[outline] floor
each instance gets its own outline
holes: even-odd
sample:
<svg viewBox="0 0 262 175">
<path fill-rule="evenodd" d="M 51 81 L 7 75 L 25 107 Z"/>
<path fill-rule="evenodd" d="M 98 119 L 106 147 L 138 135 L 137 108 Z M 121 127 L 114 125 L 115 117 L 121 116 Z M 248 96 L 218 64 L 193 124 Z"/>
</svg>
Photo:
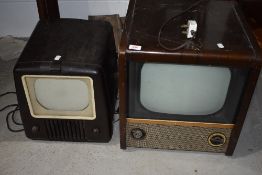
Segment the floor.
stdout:
<svg viewBox="0 0 262 175">
<path fill-rule="evenodd" d="M 262 131 L 262 75 L 261 75 L 256 89 L 240 139 L 233 157 L 228 157 L 222 154 L 179 151 L 140 149 L 130 148 L 126 150 L 120 150 L 118 124 L 117 122 L 114 127 L 114 134 L 111 141 L 105 144 L 99 143 L 80 143 L 62 142 L 34 141 L 27 138 L 23 132 L 17 133 L 13 133 L 7 130 L 5 119 L 8 110 L 0 113 L 0 175 L 83 175 L 100 175 L 111 174 L 118 175 L 122 174 L 133 175 L 168 175 L 172 174 L 177 175 L 262 175 L 262 139 L 261 135 Z M 13 81 L 12 70 L 19 54 L 25 43 L 25 40 L 18 40 L 10 37 L 8 38 L 0 38 L 0 94 L 9 91 L 15 90 Z M 16 103 L 16 98 L 13 94 L 0 98 L 0 108 L 8 104 Z M 17 118 L 20 118 L 18 113 Z"/>
</svg>

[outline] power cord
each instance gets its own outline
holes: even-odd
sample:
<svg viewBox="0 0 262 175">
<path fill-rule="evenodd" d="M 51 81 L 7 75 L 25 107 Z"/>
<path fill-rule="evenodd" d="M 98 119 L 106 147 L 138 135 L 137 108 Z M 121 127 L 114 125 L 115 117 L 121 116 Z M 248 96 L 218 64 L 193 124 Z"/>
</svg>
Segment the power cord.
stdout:
<svg viewBox="0 0 262 175">
<path fill-rule="evenodd" d="M 163 31 L 163 30 L 166 26 L 167 24 L 173 20 L 174 20 L 178 17 L 186 13 L 193 8 L 197 6 L 204 1 L 209 1 L 207 0 L 199 0 L 197 1 L 181 12 L 171 17 L 163 23 L 161 27 L 160 28 L 158 35 L 158 44 L 164 49 L 170 51 L 174 51 L 179 50 L 185 47 L 186 46 L 190 45 L 192 42 L 191 40 L 187 40 L 182 44 L 176 47 L 172 48 L 168 47 L 164 44 L 161 41 L 161 35 Z"/>
<path fill-rule="evenodd" d="M 9 121 L 10 116 L 11 116 L 13 123 L 17 125 L 23 125 L 22 123 L 18 123 L 18 122 L 14 120 L 16 119 L 14 119 L 16 111 L 19 111 L 18 105 L 16 108 L 8 113 L 6 117 L 6 122 L 8 130 L 12 132 L 21 132 L 25 130 L 23 129 L 15 129 L 11 128 Z"/>
<path fill-rule="evenodd" d="M 10 104 L 0 109 L 0 113 L 1 112 L 11 107 L 15 107 L 19 104 Z"/>
<path fill-rule="evenodd" d="M 2 97 L 9 94 L 16 94 L 16 92 L 10 91 L 11 92 L 6 92 L 2 94 L 0 94 L 0 97 Z"/>
<path fill-rule="evenodd" d="M 11 118 L 14 124 L 18 125 L 22 125 L 23 127 L 23 124 L 16 121 L 15 118 L 15 114 L 17 111 L 21 111 L 20 110 L 18 105 L 14 110 L 10 111 L 12 113 L 12 117 Z M 11 114 L 10 113 L 10 115 L 11 115 Z"/>
<path fill-rule="evenodd" d="M 8 114 L 6 116 L 6 122 L 8 130 L 12 132 L 20 132 L 25 130 L 23 129 L 13 129 L 10 124 L 9 122 L 10 120 L 10 116 L 11 118 L 13 123 L 18 126 L 23 126 L 23 124 L 18 122 L 15 120 L 15 116 L 16 112 L 20 110 L 19 107 L 19 105 L 17 104 L 11 104 L 7 105 L 0 109 L 0 113 L 1 112 L 11 107 L 15 107 L 16 108 L 8 112 Z M 0 97 L 2 97 L 6 95 L 12 94 L 16 94 L 16 92 L 6 92 L 2 94 L 0 94 Z"/>
</svg>

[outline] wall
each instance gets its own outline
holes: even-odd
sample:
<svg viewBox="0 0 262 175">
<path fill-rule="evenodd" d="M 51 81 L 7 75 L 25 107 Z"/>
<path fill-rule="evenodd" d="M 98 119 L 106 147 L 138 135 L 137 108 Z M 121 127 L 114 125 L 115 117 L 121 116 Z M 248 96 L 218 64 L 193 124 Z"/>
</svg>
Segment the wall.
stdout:
<svg viewBox="0 0 262 175">
<path fill-rule="evenodd" d="M 0 36 L 12 35 L 18 37 L 26 37 L 30 36 L 31 32 L 33 31 L 34 27 L 38 20 L 38 15 L 37 8 L 35 0 L 0 0 Z M 59 5 L 61 17 L 70 18 L 76 18 L 87 19 L 89 14 L 90 15 L 118 14 L 124 16 L 126 12 L 129 0 L 59 0 Z"/>
</svg>

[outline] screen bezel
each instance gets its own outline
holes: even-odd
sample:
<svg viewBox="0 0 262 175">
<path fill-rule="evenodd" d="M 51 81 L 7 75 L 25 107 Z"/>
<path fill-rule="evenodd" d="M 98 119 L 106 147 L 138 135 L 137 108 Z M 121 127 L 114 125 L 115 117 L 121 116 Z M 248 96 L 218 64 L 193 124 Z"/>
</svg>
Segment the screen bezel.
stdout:
<svg viewBox="0 0 262 175">
<path fill-rule="evenodd" d="M 226 67 L 230 69 L 231 74 L 231 78 L 226 98 L 225 102 L 221 109 L 216 112 L 212 114 L 204 115 L 185 115 L 169 114 L 157 112 L 150 111 L 143 106 L 140 101 L 140 91 L 141 71 L 143 64 L 148 62 L 128 60 L 127 63 L 127 105 L 126 103 L 127 111 L 127 118 L 143 118 L 147 119 L 168 120 L 188 121 L 193 122 L 204 122 L 221 123 L 225 123 L 230 124 L 234 123 L 234 119 L 239 105 L 248 75 L 249 70 L 244 68 L 237 68 L 229 66 L 213 65 L 188 64 L 182 64 L 185 65 L 212 66 L 215 67 Z M 165 62 L 150 62 L 151 63 L 176 64 L 178 63 L 171 62 L 173 63 Z M 137 90 L 136 93 L 132 93 L 132 89 Z M 132 64 L 135 65 L 132 69 Z M 133 74 L 135 76 L 129 76 Z M 237 98 L 233 98 L 234 95 Z"/>
<path fill-rule="evenodd" d="M 87 76 L 70 76 L 50 75 L 23 75 L 21 78 L 24 91 L 31 116 L 35 118 L 58 119 L 63 119 L 84 120 L 95 120 L 96 118 L 96 112 L 94 94 L 94 89 L 93 80 L 91 77 Z M 39 104 L 35 96 L 35 91 L 34 91 L 32 86 L 28 85 L 27 78 L 32 78 L 33 80 L 31 81 L 35 81 L 36 78 L 40 78 L 69 79 L 79 79 L 85 82 L 90 89 L 89 92 L 90 101 L 89 104 L 84 110 L 80 111 L 60 111 L 48 110 L 44 108 L 41 104 Z M 46 114 L 37 114 L 34 109 L 34 106 L 37 106 L 38 110 L 39 108 L 41 113 L 46 112 Z M 31 95 L 30 93 L 29 91 L 31 91 Z"/>
</svg>

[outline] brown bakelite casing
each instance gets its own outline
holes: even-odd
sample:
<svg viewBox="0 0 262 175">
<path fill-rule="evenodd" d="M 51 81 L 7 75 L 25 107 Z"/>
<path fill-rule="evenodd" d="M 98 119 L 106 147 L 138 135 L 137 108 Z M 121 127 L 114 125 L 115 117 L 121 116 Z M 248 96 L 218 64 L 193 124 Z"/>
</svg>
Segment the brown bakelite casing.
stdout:
<svg viewBox="0 0 262 175">
<path fill-rule="evenodd" d="M 114 110 L 117 93 L 117 79 L 116 75 L 117 69 L 117 58 L 112 27 L 108 22 L 100 21 L 91 21 L 76 19 L 60 19 L 47 23 L 41 19 L 36 26 L 26 46 L 16 64 L 14 68 L 14 77 L 18 100 L 21 116 L 27 137 L 34 139 L 51 140 L 107 142 L 111 139 L 112 133 L 112 120 L 115 110 Z M 36 118 L 31 115 L 23 86 L 22 79 L 24 75 L 66 76 L 77 77 L 90 77 L 93 81 L 94 95 L 96 118 L 92 120 L 68 119 L 40 118 Z M 58 55 L 62 56 L 59 61 L 53 59 Z"/>
</svg>

